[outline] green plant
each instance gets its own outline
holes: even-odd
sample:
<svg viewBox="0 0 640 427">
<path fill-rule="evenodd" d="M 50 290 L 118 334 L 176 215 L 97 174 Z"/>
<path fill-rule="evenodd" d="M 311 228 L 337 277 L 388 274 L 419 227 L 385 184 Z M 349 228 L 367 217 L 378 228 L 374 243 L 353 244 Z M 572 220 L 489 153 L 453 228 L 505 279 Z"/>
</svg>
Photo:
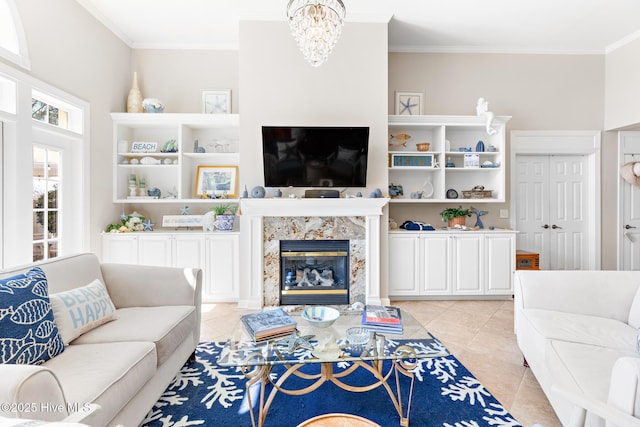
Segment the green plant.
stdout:
<svg viewBox="0 0 640 427">
<path fill-rule="evenodd" d="M 216 217 L 218 215 L 235 215 L 237 211 L 237 205 L 224 204 L 220 204 L 213 207 L 210 209 L 215 213 Z"/>
<path fill-rule="evenodd" d="M 440 214 L 444 222 L 448 222 L 451 219 L 458 217 L 471 217 L 472 213 L 469 209 L 464 209 L 460 206 L 457 208 L 447 208 L 443 210 Z"/>
</svg>

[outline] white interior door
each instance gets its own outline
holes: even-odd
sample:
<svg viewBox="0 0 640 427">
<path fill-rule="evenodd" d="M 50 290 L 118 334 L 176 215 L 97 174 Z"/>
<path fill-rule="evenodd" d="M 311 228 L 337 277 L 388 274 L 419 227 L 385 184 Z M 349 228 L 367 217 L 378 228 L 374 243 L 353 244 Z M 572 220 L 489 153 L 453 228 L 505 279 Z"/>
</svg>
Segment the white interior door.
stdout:
<svg viewBox="0 0 640 427">
<path fill-rule="evenodd" d="M 619 268 L 623 270 L 640 270 L 640 187 L 632 185 L 622 180 L 621 181 L 620 201 L 621 221 L 619 231 L 622 236 L 618 239 L 621 243 L 620 248 Z M 623 163 L 636 162 L 640 162 L 640 154 L 627 154 L 623 155 Z"/>
<path fill-rule="evenodd" d="M 540 269 L 563 270 L 581 270 L 589 267 L 588 234 L 589 234 L 587 217 L 588 207 L 588 180 L 586 173 L 588 167 L 586 155 L 523 155 L 517 157 L 516 177 L 516 195 L 517 217 L 516 228 L 519 232 L 517 239 L 517 248 L 540 253 Z"/>
</svg>

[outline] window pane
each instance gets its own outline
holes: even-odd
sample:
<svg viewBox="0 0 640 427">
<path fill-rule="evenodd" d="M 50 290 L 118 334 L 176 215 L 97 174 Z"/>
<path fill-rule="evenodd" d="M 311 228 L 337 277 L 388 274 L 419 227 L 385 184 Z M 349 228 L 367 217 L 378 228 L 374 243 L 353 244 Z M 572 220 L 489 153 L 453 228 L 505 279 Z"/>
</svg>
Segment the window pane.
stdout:
<svg viewBox="0 0 640 427">
<path fill-rule="evenodd" d="M 49 211 L 48 214 L 48 238 L 56 238 L 57 236 L 58 220 L 58 212 L 56 211 Z"/>
<path fill-rule="evenodd" d="M 35 99 L 32 99 L 32 118 L 36 120 L 46 122 L 47 116 L 47 109 L 48 105 L 46 103 L 39 101 Z"/>
<path fill-rule="evenodd" d="M 33 149 L 33 177 L 45 177 L 45 167 L 44 167 L 46 160 L 46 150 L 41 148 L 35 147 Z"/>
<path fill-rule="evenodd" d="M 44 244 L 42 243 L 35 243 L 33 246 L 33 261 L 38 261 L 44 259 Z"/>
<path fill-rule="evenodd" d="M 57 256 L 58 250 L 58 242 L 56 241 L 50 241 L 48 245 L 49 249 L 48 258 L 52 258 Z"/>
<path fill-rule="evenodd" d="M 33 237 L 34 241 L 36 241 L 44 239 L 44 211 L 35 211 L 33 214 Z"/>
<path fill-rule="evenodd" d="M 50 178 L 59 176 L 60 162 L 60 152 L 51 150 L 49 150 L 48 153 L 47 163 L 47 167 L 48 177 Z"/>
<path fill-rule="evenodd" d="M 33 208 L 43 209 L 45 206 L 45 200 L 44 198 L 46 182 L 45 180 L 34 178 L 33 181 Z"/>
<path fill-rule="evenodd" d="M 58 190 L 59 184 L 54 182 L 48 182 L 48 208 L 51 209 L 56 209 L 58 206 L 58 200 L 59 194 Z"/>
<path fill-rule="evenodd" d="M 58 108 L 51 106 L 49 106 L 49 123 L 53 125 L 58 126 L 59 122 L 58 115 Z"/>
</svg>

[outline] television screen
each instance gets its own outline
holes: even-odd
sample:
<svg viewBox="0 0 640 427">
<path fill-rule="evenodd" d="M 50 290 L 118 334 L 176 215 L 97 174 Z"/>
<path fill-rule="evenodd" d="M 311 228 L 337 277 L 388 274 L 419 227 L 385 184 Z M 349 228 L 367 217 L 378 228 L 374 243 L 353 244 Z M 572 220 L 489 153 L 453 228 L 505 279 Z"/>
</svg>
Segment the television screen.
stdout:
<svg viewBox="0 0 640 427">
<path fill-rule="evenodd" d="M 302 127 L 262 126 L 265 187 L 366 187 L 369 127 Z"/>
</svg>

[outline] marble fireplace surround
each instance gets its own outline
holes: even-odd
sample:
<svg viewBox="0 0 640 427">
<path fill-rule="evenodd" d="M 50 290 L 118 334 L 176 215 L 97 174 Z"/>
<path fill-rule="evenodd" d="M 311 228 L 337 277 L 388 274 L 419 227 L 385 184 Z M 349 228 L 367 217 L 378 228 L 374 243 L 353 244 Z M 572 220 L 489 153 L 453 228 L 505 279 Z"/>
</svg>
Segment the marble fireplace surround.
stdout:
<svg viewBox="0 0 640 427">
<path fill-rule="evenodd" d="M 243 251 L 243 265 L 248 265 L 248 269 L 242 269 L 241 283 L 246 283 L 249 287 L 241 286 L 239 307 L 250 308 L 261 308 L 279 304 L 279 240 L 316 239 L 348 239 L 350 243 L 350 262 L 351 266 L 350 289 L 350 303 L 358 301 L 371 304 L 381 304 L 380 261 L 380 222 L 383 208 L 388 202 L 388 198 L 368 199 L 364 198 L 308 199 L 273 199 L 242 199 L 240 203 L 241 233 L 243 237 L 240 247 L 249 248 L 248 252 Z"/>
</svg>

